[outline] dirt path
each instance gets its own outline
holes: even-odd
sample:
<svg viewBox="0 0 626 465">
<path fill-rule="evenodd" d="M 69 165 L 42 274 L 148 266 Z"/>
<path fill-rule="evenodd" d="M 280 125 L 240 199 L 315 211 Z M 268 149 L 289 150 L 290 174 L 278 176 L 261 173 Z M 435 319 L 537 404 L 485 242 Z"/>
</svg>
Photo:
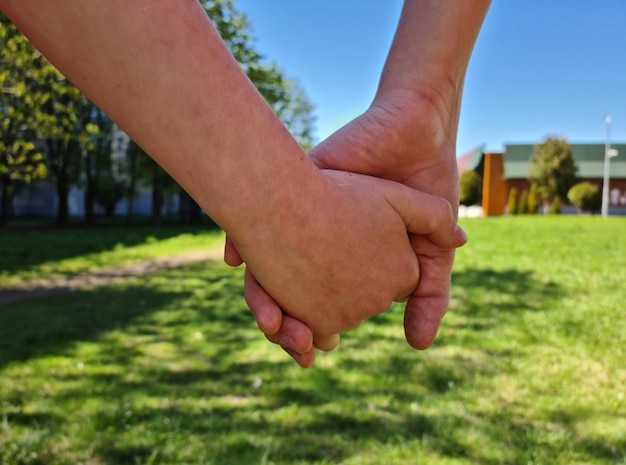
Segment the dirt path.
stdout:
<svg viewBox="0 0 626 465">
<path fill-rule="evenodd" d="M 53 278 L 30 281 L 22 285 L 13 287 L 0 287 L 0 306 L 14 302 L 30 299 L 62 294 L 74 290 L 112 284 L 117 283 L 132 277 L 147 275 L 162 270 L 176 268 L 195 263 L 222 258 L 222 249 L 213 249 L 205 251 L 201 251 L 165 258 L 114 267 L 101 268 L 91 272 L 67 278 Z"/>
</svg>

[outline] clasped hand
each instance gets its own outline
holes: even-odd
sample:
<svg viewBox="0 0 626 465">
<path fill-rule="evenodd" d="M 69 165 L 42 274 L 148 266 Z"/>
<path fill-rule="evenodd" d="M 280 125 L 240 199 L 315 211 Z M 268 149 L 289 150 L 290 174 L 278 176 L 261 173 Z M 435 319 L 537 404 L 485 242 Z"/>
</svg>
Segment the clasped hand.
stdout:
<svg viewBox="0 0 626 465">
<path fill-rule="evenodd" d="M 440 248 L 450 250 L 460 245 L 460 236 L 452 207 L 446 199 L 418 191 L 396 182 L 342 171 L 322 170 L 326 188 L 316 206 L 303 201 L 299 214 L 288 221 L 271 221 L 281 227 L 277 234 L 265 235 L 250 244 L 228 243 L 225 256 L 226 262 L 234 266 L 246 261 L 246 299 L 256 318 L 260 328 L 272 342 L 280 344 L 303 366 L 309 366 L 314 360 L 313 347 L 329 351 L 337 345 L 339 333 L 353 329 L 366 319 L 387 310 L 393 301 L 407 301 L 418 285 L 420 267 L 408 234 L 415 234 L 424 237 Z"/>
</svg>

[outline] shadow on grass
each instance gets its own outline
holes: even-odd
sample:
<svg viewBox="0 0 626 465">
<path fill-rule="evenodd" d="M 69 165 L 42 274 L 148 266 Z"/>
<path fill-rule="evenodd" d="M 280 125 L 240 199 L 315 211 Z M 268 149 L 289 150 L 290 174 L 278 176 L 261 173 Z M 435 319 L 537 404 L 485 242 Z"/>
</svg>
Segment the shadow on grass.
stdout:
<svg viewBox="0 0 626 465">
<path fill-rule="evenodd" d="M 478 307 L 483 303 L 493 303 L 492 310 L 497 311 L 515 311 L 546 310 L 545 305 L 546 301 L 553 301 L 559 298 L 563 291 L 555 281 L 546 281 L 541 279 L 531 271 L 512 268 L 503 270 L 469 268 L 452 273 L 452 290 L 460 290 L 468 297 L 484 296 L 471 303 L 467 298 L 464 304 L 470 306 L 470 311 L 477 313 Z"/>
<path fill-rule="evenodd" d="M 464 405 L 462 392 L 480 395 L 481 387 L 472 386 L 477 375 L 487 379 L 498 369 L 477 345 L 460 352 L 458 339 L 448 335 L 426 354 L 409 350 L 405 343 L 386 331 L 390 325 L 401 327 L 403 318 L 398 310 L 384 315 L 347 337 L 337 354 L 321 356 L 317 367 L 304 372 L 285 356 L 280 359 L 259 333 L 242 299 L 241 271 L 233 271 L 221 265 L 208 264 L 172 271 L 124 285 L 77 293 L 43 302 L 16 305 L 0 313 L 0 370 L 10 364 L 34 371 L 15 373 L 1 405 L 9 424 L 41 435 L 35 451 L 50 464 L 86 462 L 119 465 L 201 463 L 213 464 L 260 463 L 290 464 L 339 463 L 371 449 L 427 450 L 440 457 L 463 459 L 467 463 L 552 463 L 565 444 L 548 445 L 532 422 L 503 411 L 472 412 Z M 461 326 L 480 336 L 503 324 L 502 315 L 545 311 L 544 304 L 559 298 L 558 285 L 542 282 L 530 273 L 517 271 L 466 270 L 454 274 L 454 299 Z M 585 443 L 577 451 L 603 460 L 619 454 L 603 444 Z M 484 451 L 470 448 L 464 438 L 481 433 L 490 444 Z M 576 441 L 574 423 L 565 417 L 554 421 L 572 427 L 568 442 Z M 48 357 L 50 362 L 39 369 L 35 359 Z M 493 449 L 504 451 L 502 458 L 487 455 Z M 85 362 L 86 368 L 78 369 L 75 361 Z M 413 463 L 410 454 L 405 461 L 396 463 Z M 324 366 L 325 358 L 335 364 Z M 54 447 L 61 440 L 64 448 Z"/>
<path fill-rule="evenodd" d="M 197 234 L 206 233 L 208 227 L 178 226 L 157 227 L 140 226 L 136 227 L 118 227 L 55 229 L 0 230 L 0 254 L 2 258 L 0 269 L 3 273 L 10 274 L 36 267 L 50 261 L 58 261 L 112 250 L 118 247 L 130 247 L 175 237 L 182 234 Z"/>
<path fill-rule="evenodd" d="M 151 300 L 166 301 L 176 299 L 178 295 L 169 293 L 154 295 L 144 289 L 130 289 L 121 293 L 103 289 L 90 291 L 75 291 L 60 297 L 49 299 L 44 303 L 41 299 L 10 305 L 0 311 L 0 369 L 12 361 L 26 361 L 32 358 L 54 355 L 77 343 L 96 340 L 103 332 L 125 327 L 134 319 L 151 311 Z M 134 305 L 127 304 L 135 301 Z"/>
<path fill-rule="evenodd" d="M 498 270 L 469 268 L 453 273 L 452 279 L 451 302 L 451 313 L 461 316 L 463 327 L 479 334 L 518 319 L 524 312 L 548 312 L 557 304 L 565 292 L 557 282 L 540 278 L 531 271 L 512 269 Z"/>
</svg>

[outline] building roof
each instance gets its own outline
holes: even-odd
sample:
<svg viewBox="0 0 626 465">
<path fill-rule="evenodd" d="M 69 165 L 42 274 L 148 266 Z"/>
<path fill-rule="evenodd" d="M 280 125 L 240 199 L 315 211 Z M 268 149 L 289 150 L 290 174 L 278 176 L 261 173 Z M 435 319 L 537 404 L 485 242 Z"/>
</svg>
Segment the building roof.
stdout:
<svg viewBox="0 0 626 465">
<path fill-rule="evenodd" d="M 481 145 L 462 155 L 457 158 L 457 166 L 459 173 L 466 171 L 472 170 L 476 170 L 479 166 L 482 160 L 484 151 L 484 145 Z"/>
<path fill-rule="evenodd" d="M 575 160 L 578 170 L 577 174 L 579 178 L 603 178 L 604 170 L 605 144 L 570 144 L 572 155 Z M 505 144 L 504 163 L 504 179 L 527 179 L 529 170 L 531 165 L 530 160 L 535 146 L 531 144 Z M 610 177 L 613 179 L 626 179 L 626 144 L 622 143 L 611 144 L 611 148 L 618 150 L 619 155 L 611 159 L 610 164 Z"/>
</svg>

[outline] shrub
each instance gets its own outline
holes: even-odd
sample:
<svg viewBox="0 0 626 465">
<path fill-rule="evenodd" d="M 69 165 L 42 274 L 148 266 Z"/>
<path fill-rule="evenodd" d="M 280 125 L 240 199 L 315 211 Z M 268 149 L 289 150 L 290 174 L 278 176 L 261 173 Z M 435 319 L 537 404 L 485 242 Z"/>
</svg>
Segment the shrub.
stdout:
<svg viewBox="0 0 626 465">
<path fill-rule="evenodd" d="M 477 204 L 480 199 L 480 194 L 482 181 L 480 176 L 475 171 L 472 170 L 463 172 L 460 176 L 460 205 L 469 206 Z"/>
<path fill-rule="evenodd" d="M 517 189 L 515 188 L 511 188 L 509 192 L 509 196 L 508 200 L 507 207 L 508 214 L 512 215 L 516 215 L 518 211 L 517 196 Z"/>
<path fill-rule="evenodd" d="M 528 212 L 528 191 L 524 190 L 521 195 L 518 207 L 518 214 L 527 214 Z"/>
<path fill-rule="evenodd" d="M 560 210 L 561 204 L 561 200 L 557 197 L 555 197 L 550 205 L 549 210 L 549 214 L 552 215 L 558 215 L 562 212 Z"/>
<path fill-rule="evenodd" d="M 567 194 L 568 200 L 581 211 L 595 213 L 600 210 L 602 201 L 601 194 L 597 186 L 589 182 L 580 182 L 572 187 Z"/>
<path fill-rule="evenodd" d="M 531 184 L 530 190 L 528 195 L 527 212 L 529 214 L 537 214 L 539 207 L 539 201 L 537 187 L 535 184 Z"/>
</svg>

